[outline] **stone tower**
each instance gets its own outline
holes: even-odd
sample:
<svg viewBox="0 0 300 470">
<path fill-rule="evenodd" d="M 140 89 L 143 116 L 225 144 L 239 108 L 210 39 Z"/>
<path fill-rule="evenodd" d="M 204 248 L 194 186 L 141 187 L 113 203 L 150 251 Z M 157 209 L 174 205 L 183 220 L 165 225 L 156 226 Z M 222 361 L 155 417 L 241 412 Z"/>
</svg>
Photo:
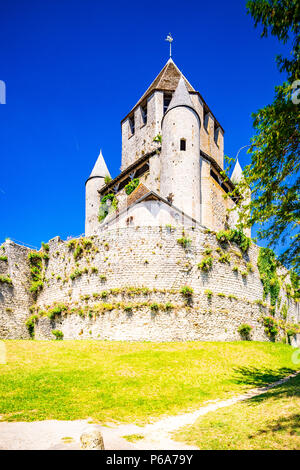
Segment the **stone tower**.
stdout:
<svg viewBox="0 0 300 470">
<path fill-rule="evenodd" d="M 86 209 L 85 232 L 86 236 L 90 236 L 97 233 L 98 222 L 99 202 L 99 195 L 98 191 L 105 185 L 105 177 L 110 175 L 109 171 L 104 160 L 101 149 L 100 153 L 93 169 L 86 183 Z"/>
<path fill-rule="evenodd" d="M 112 227 L 171 226 L 181 225 L 188 226 L 203 226 L 215 231 L 237 226 L 237 214 L 232 210 L 236 205 L 236 199 L 232 194 L 235 182 L 224 176 L 224 130 L 200 93 L 194 88 L 171 58 L 170 58 L 145 92 L 121 121 L 122 137 L 122 157 L 121 172 L 110 181 L 103 179 L 109 172 L 101 154 L 87 183 L 86 192 L 86 235 L 93 235 Z M 113 194 L 114 203 L 112 209 L 99 222 L 98 215 L 102 198 Z M 233 180 L 240 175 L 241 169 L 238 164 L 233 175 Z"/>
<path fill-rule="evenodd" d="M 162 137 L 160 192 L 162 197 L 169 200 L 178 208 L 194 219 L 199 220 L 200 216 L 200 129 L 201 125 L 199 116 L 196 111 L 191 100 L 189 93 L 183 78 L 181 77 L 177 87 L 167 110 L 163 117 L 162 124 Z"/>
</svg>

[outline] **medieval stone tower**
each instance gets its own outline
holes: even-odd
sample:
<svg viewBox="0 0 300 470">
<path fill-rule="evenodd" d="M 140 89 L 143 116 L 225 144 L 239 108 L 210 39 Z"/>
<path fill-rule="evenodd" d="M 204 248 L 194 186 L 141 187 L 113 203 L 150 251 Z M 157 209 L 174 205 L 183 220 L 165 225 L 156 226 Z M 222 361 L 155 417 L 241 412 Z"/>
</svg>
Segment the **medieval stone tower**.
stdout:
<svg viewBox="0 0 300 470">
<path fill-rule="evenodd" d="M 227 211 L 237 204 L 231 194 L 243 171 L 237 161 L 231 180 L 223 177 L 223 129 L 199 92 L 194 89 L 170 58 L 148 89 L 122 121 L 122 158 L 121 173 L 112 179 L 101 152 L 86 183 L 86 237 L 62 239 L 58 236 L 43 244 L 41 250 L 32 250 L 8 240 L 0 246 L 0 338 L 16 338 L 54 339 L 58 329 L 64 339 L 140 340 L 145 341 L 232 341 L 241 339 L 240 326 L 251 325 L 251 339 L 262 341 L 274 340 L 266 327 L 271 317 L 278 329 L 277 339 L 287 340 L 287 331 L 296 331 L 295 326 L 300 320 L 300 312 L 289 272 L 282 266 L 271 276 L 278 289 L 269 290 L 260 261 L 265 252 L 242 233 L 235 230 L 235 211 Z M 291 341 L 299 345 L 300 335 L 294 334 Z"/>
<path fill-rule="evenodd" d="M 105 178 L 109 173 L 101 152 L 86 185 L 86 236 L 99 234 L 106 227 L 135 225 L 142 226 L 155 226 L 165 224 L 201 225 L 213 230 L 218 230 L 235 225 L 236 214 L 227 212 L 236 203 L 230 198 L 223 198 L 234 189 L 234 183 L 222 176 L 224 154 L 223 129 L 200 94 L 192 87 L 170 57 L 167 63 L 137 103 L 122 121 L 122 171 L 115 179 Z M 104 217 L 98 218 L 102 200 L 106 195 L 110 207 L 104 207 Z M 235 182 L 243 175 L 238 161 L 234 172 Z M 132 195 L 125 187 L 134 180 Z"/>
</svg>

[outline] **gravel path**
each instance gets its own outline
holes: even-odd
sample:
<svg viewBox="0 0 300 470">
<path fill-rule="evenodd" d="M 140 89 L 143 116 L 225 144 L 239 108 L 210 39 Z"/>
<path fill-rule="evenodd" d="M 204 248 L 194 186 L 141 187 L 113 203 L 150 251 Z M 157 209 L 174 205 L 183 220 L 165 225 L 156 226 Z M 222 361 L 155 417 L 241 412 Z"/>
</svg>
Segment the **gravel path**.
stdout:
<svg viewBox="0 0 300 470">
<path fill-rule="evenodd" d="M 253 389 L 244 394 L 225 400 L 217 400 L 208 402 L 196 411 L 175 416 L 168 417 L 156 422 L 142 426 L 128 424 L 118 425 L 97 426 L 102 433 L 106 450 L 140 450 L 144 449 L 151 450 L 195 450 L 196 448 L 172 440 L 171 433 L 186 425 L 193 424 L 197 418 L 210 412 L 248 399 L 261 394 L 287 381 L 298 374 L 298 372 L 265 387 Z M 80 435 L 90 426 L 91 420 L 61 421 L 49 420 L 47 421 L 0 423 L 0 450 L 29 450 L 33 449 L 38 450 L 59 450 L 79 449 Z M 145 438 L 132 443 L 122 437 L 134 434 L 143 435 Z"/>
</svg>

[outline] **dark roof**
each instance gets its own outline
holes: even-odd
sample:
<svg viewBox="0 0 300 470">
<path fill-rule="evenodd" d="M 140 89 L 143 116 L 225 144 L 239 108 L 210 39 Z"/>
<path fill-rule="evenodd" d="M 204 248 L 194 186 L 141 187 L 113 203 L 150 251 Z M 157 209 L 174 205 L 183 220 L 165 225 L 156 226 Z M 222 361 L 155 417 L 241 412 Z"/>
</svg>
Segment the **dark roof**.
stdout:
<svg viewBox="0 0 300 470">
<path fill-rule="evenodd" d="M 159 151 L 162 149 L 159 146 L 158 149 L 144 155 L 138 159 L 130 165 L 116 177 L 98 191 L 101 193 L 105 192 L 112 188 L 121 180 L 128 175 L 134 170 L 147 161 Z M 201 150 L 200 153 L 201 156 L 210 162 L 220 176 L 224 179 L 221 174 L 223 171 L 217 162 L 210 156 Z M 224 184 L 227 184 L 231 191 L 235 188 L 234 184 L 229 178 L 224 181 Z"/>
<path fill-rule="evenodd" d="M 157 153 L 157 151 L 161 150 L 161 147 L 158 147 L 158 149 L 148 153 L 144 155 L 135 161 L 124 170 L 116 177 L 113 179 L 100 190 L 98 191 L 101 193 L 105 190 L 109 189 L 114 187 L 117 182 L 123 179 L 126 175 L 130 173 L 143 163 L 150 159 L 153 156 Z"/>
</svg>

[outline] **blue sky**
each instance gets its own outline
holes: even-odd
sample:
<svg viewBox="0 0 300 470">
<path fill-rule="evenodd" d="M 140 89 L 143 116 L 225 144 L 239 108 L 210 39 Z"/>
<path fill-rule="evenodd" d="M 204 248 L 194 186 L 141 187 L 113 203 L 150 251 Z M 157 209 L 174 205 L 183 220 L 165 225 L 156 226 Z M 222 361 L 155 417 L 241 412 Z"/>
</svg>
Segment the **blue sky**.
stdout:
<svg viewBox="0 0 300 470">
<path fill-rule="evenodd" d="M 0 40 L 0 79 L 6 83 L 6 105 L 0 105 L 0 205 L 1 209 L 0 242 L 9 237 L 39 247 L 41 242 L 58 235 L 64 238 L 84 233 L 84 183 L 89 175 L 101 148 L 112 176 L 118 175 L 121 161 L 121 141 L 120 122 L 166 63 L 168 56 L 168 43 L 164 40 L 169 30 L 173 36 L 173 59 L 191 83 L 202 95 L 225 130 L 225 153 L 234 157 L 240 147 L 247 144 L 253 134 L 251 113 L 273 100 L 274 86 L 284 80 L 276 69 L 275 55 L 287 51 L 275 38 L 260 39 L 260 29 L 254 29 L 252 18 L 246 14 L 245 2 L 238 0 L 206 2 L 202 1 L 149 3 L 143 2 L 107 2 L 96 0 L 0 0 L 1 19 Z M 244 150 L 239 156 L 242 166 L 247 163 L 249 157 Z"/>
</svg>

